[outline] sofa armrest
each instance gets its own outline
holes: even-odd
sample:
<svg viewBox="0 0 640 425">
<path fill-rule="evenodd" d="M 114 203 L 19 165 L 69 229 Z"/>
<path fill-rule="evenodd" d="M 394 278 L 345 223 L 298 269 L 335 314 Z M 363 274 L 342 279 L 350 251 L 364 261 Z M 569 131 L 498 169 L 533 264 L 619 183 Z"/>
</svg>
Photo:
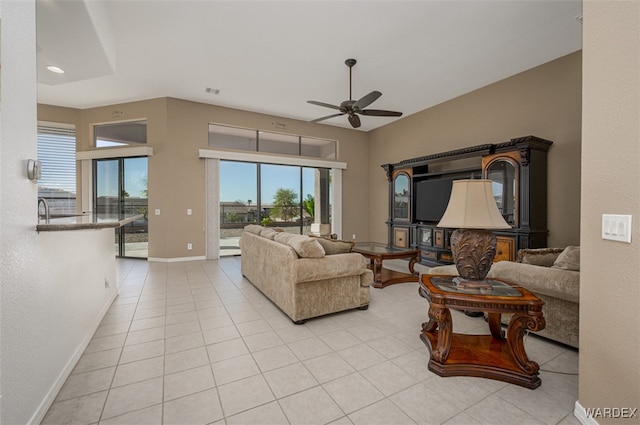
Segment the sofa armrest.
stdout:
<svg viewBox="0 0 640 425">
<path fill-rule="evenodd" d="M 373 282 L 373 272 L 369 269 L 368 268 L 364 270 L 362 274 L 360 274 L 360 286 L 363 287 L 370 287 Z"/>
<path fill-rule="evenodd" d="M 489 272 L 488 277 L 493 278 L 502 279 L 521 286 L 535 294 L 540 294 L 573 302 L 579 303 L 579 288 L 580 272 L 513 262 L 505 261 L 501 261 L 493 264 Z"/>
<path fill-rule="evenodd" d="M 366 269 L 366 261 L 365 257 L 358 253 L 344 253 L 326 256 L 322 258 L 301 258 L 295 261 L 293 265 L 293 279 L 295 283 L 315 281 L 320 280 L 348 276 L 360 276 Z"/>
</svg>

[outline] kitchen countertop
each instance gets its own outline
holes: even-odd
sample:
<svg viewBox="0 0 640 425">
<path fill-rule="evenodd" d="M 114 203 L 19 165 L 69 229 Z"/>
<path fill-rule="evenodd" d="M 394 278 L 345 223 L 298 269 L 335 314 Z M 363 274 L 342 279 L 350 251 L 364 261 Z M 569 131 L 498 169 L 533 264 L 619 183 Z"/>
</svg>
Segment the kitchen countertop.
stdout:
<svg viewBox="0 0 640 425">
<path fill-rule="evenodd" d="M 71 216 L 55 218 L 50 218 L 49 223 L 40 222 L 36 226 L 36 231 L 64 231 L 81 230 L 96 229 L 115 228 L 123 226 L 144 217 L 144 214 L 137 214 L 120 220 L 117 216 L 107 215 L 83 214 Z"/>
</svg>

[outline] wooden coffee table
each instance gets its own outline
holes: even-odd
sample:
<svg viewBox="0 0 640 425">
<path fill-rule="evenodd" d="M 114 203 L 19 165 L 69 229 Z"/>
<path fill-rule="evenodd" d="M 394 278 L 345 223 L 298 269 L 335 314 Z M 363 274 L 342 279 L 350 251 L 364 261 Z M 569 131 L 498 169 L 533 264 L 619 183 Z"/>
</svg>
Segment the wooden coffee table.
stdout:
<svg viewBox="0 0 640 425">
<path fill-rule="evenodd" d="M 414 269 L 414 264 L 420 260 L 420 250 L 397 248 L 382 243 L 370 242 L 363 243 L 357 243 L 352 250 L 361 254 L 370 260 L 369 268 L 374 272 L 374 281 L 373 286 L 376 288 L 383 288 L 389 285 L 404 282 L 418 282 L 418 274 Z M 396 259 L 409 258 L 410 260 L 408 265 L 410 274 L 395 271 L 383 268 L 382 265 L 384 260 Z"/>
<path fill-rule="evenodd" d="M 538 331 L 544 329 L 545 321 L 541 310 L 544 302 L 524 288 L 502 280 L 488 279 L 492 289 L 459 289 L 452 280 L 454 276 L 432 275 L 423 274 L 419 288 L 419 294 L 430 302 L 428 315 L 429 321 L 422 324 L 421 338 L 432 354 L 428 366 L 430 370 L 441 376 L 472 376 L 494 379 L 519 385 L 532 389 L 542 385 L 538 374 L 539 366 L 536 362 L 529 360 L 524 348 L 523 337 L 527 331 Z M 486 312 L 491 335 L 468 335 L 453 333 L 453 324 L 449 309 Z M 503 313 L 513 314 L 505 335 L 501 327 L 501 317 Z"/>
</svg>

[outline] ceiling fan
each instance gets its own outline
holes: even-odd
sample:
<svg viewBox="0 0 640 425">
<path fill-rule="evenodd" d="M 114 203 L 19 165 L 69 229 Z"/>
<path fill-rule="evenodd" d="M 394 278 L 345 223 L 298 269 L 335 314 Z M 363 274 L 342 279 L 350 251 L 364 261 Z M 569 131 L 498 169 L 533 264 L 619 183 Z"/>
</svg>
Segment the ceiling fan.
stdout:
<svg viewBox="0 0 640 425">
<path fill-rule="evenodd" d="M 361 122 L 358 114 L 369 116 L 384 116 L 397 117 L 402 116 L 402 112 L 370 109 L 364 109 L 380 97 L 382 93 L 378 91 L 373 91 L 356 101 L 352 100 L 352 68 L 356 63 L 356 59 L 347 59 L 345 63 L 349 68 L 349 100 L 344 101 L 338 106 L 321 102 L 309 100 L 307 103 L 339 110 L 340 112 L 313 120 L 310 122 L 318 122 L 347 114 L 349 122 L 353 128 L 357 128 L 361 126 Z"/>
</svg>

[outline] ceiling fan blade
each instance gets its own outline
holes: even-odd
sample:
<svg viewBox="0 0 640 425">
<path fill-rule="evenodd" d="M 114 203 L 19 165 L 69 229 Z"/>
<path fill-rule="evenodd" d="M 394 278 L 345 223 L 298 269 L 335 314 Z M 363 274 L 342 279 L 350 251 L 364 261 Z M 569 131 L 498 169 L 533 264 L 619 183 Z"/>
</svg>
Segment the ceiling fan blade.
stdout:
<svg viewBox="0 0 640 425">
<path fill-rule="evenodd" d="M 344 113 L 337 113 L 339 114 L 334 114 L 316 119 L 315 119 L 309 122 L 319 122 L 328 119 L 344 115 Z"/>
<path fill-rule="evenodd" d="M 372 92 L 368 94 L 356 101 L 353 105 L 353 109 L 360 109 L 364 108 L 372 103 L 379 98 L 382 94 L 381 92 L 377 91 L 372 91 Z"/>
<path fill-rule="evenodd" d="M 360 118 L 355 114 L 350 114 L 348 118 L 350 124 L 351 124 L 353 128 L 359 128 L 361 124 Z"/>
<path fill-rule="evenodd" d="M 307 102 L 314 105 L 321 106 L 334 109 L 341 110 L 341 108 L 340 106 L 332 105 L 327 103 L 316 101 L 309 100 Z"/>
<path fill-rule="evenodd" d="M 388 116 L 397 117 L 402 116 L 402 112 L 379 110 L 367 109 L 369 110 L 362 110 L 358 112 L 363 115 L 374 116 Z"/>
</svg>

